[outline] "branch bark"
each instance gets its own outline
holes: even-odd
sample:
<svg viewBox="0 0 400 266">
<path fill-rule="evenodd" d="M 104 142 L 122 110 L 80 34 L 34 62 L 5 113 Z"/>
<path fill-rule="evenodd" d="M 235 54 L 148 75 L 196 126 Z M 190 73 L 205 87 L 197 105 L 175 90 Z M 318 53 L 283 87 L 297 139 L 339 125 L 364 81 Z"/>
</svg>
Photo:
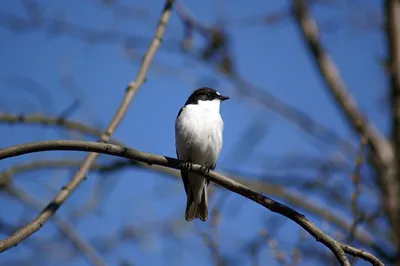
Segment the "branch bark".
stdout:
<svg viewBox="0 0 400 266">
<path fill-rule="evenodd" d="M 57 150 L 84 151 L 88 152 L 101 153 L 121 157 L 151 165 L 158 165 L 175 169 L 186 170 L 203 175 L 207 179 L 233 192 L 241 195 L 259 204 L 272 211 L 280 214 L 288 218 L 298 224 L 316 239 L 330 249 L 342 265 L 351 266 L 345 254 L 345 253 L 362 258 L 374 265 L 384 265 L 380 260 L 371 253 L 346 245 L 335 240 L 323 232 L 312 223 L 302 214 L 285 205 L 271 199 L 233 180 L 211 170 L 205 174 L 202 166 L 196 164 L 192 165 L 188 168 L 184 168 L 184 162 L 173 158 L 143 152 L 116 145 L 104 143 L 82 141 L 62 140 L 50 141 L 36 142 L 9 147 L 0 150 L 0 160 L 26 154 L 44 151 Z M 38 218 L 6 239 L 0 241 L 0 253 L 22 241 L 29 235 L 40 229 L 41 224 Z M 49 204 L 42 213 L 48 211 L 53 212 L 57 206 Z M 62 187 L 63 192 L 67 187 Z"/>
<path fill-rule="evenodd" d="M 368 146 L 370 147 L 372 158 L 372 162 L 377 173 L 386 212 L 396 237 L 400 232 L 400 222 L 398 214 L 400 214 L 400 183 L 396 178 L 395 169 L 393 165 L 394 151 L 393 147 L 372 123 L 368 122 L 360 111 L 355 99 L 353 98 L 341 77 L 337 68 L 330 56 L 324 49 L 320 41 L 318 29 L 316 23 L 309 13 L 306 0 L 293 0 L 293 11 L 303 38 L 316 64 L 318 69 L 326 84 L 329 92 L 343 112 L 350 125 L 359 135 L 366 134 L 368 139 Z"/>
<path fill-rule="evenodd" d="M 2 112 L 0 114 L 0 122 L 5 123 L 12 125 L 18 124 L 35 125 L 50 126 L 59 127 L 86 135 L 97 137 L 101 137 L 102 132 L 98 129 L 76 121 L 74 121 L 60 117 L 47 115 L 38 113 L 39 114 L 20 114 L 18 115 Z M 121 143 L 113 140 L 107 141 L 113 143 L 121 146 Z"/>
<path fill-rule="evenodd" d="M 400 164 L 400 1 L 396 0 L 385 0 L 386 25 L 388 56 L 388 65 L 389 83 L 391 95 L 391 107 L 393 123 L 392 128 L 392 137 L 394 148 L 394 162 L 396 166 L 396 172 L 397 180 L 396 184 L 397 194 L 393 195 L 393 198 L 389 199 L 389 202 L 394 202 L 389 206 L 393 206 L 392 212 L 395 220 L 397 223 L 395 230 L 397 241 L 397 248 L 400 252 L 400 172 L 399 168 Z M 400 257 L 398 263 L 400 266 Z"/>
<path fill-rule="evenodd" d="M 357 103 L 350 93 L 339 73 L 339 71 L 329 55 L 324 49 L 319 39 L 319 34 L 317 26 L 314 20 L 309 13 L 306 0 L 294 0 L 293 11 L 304 40 L 316 63 L 319 71 L 325 82 L 331 94 L 344 113 L 350 124 L 360 136 L 365 131 L 368 135 L 369 144 L 374 151 L 378 153 L 383 162 L 391 162 L 388 159 L 392 158 L 392 150 L 389 144 L 373 124 L 367 122 L 364 118 L 364 116 L 360 111 Z"/>
<path fill-rule="evenodd" d="M 283 186 L 268 182 L 265 180 L 256 180 L 246 177 L 237 175 L 233 176 L 229 173 L 225 173 L 230 175 L 233 179 L 245 185 L 286 201 L 296 207 L 313 215 L 333 224 L 346 232 L 351 232 L 352 223 L 330 210 L 328 211 L 326 208 L 308 200 L 300 195 L 288 192 Z M 102 132 L 98 129 L 79 122 L 55 117 L 48 116 L 43 114 L 17 115 L 6 113 L 0 113 L 0 122 L 4 122 L 14 124 L 27 124 L 47 126 L 55 126 L 64 128 L 67 130 L 72 130 L 84 134 L 96 137 L 100 137 Z M 63 160 L 47 161 L 34 161 L 15 166 L 8 169 L 0 175 L 6 175 L 7 181 L 13 174 L 36 169 L 58 167 L 80 167 L 81 160 Z M 149 165 L 137 162 L 127 162 L 123 160 L 120 160 L 103 165 L 93 164 L 90 171 L 111 171 L 133 166 L 138 167 L 142 167 L 180 178 L 179 171 L 154 165 Z M 372 250 L 381 257 L 391 261 L 393 260 L 393 256 L 379 246 L 370 235 L 358 229 L 354 236 L 358 241 Z M 120 141 L 112 140 L 108 142 L 118 145 L 123 145 Z"/>
<path fill-rule="evenodd" d="M 350 142 L 344 139 L 331 129 L 314 120 L 311 116 L 299 109 L 279 99 L 269 92 L 255 85 L 241 76 L 234 64 L 233 57 L 230 52 L 229 47 L 229 40 L 225 37 L 228 36 L 221 28 L 216 29 L 220 31 L 219 38 L 219 43 L 224 43 L 223 46 L 212 45 L 213 38 L 210 38 L 215 31 L 215 27 L 206 27 L 193 17 L 189 13 L 181 4 L 176 10 L 179 16 L 183 22 L 183 26 L 195 31 L 205 37 L 207 43 L 211 42 L 207 47 L 214 47 L 215 52 L 219 51 L 220 54 L 225 54 L 226 57 L 230 58 L 230 65 L 229 70 L 219 65 L 223 62 L 217 61 L 207 65 L 211 65 L 215 71 L 219 71 L 220 74 L 228 78 L 229 81 L 238 88 L 239 94 L 272 110 L 286 119 L 292 122 L 302 130 L 319 140 L 329 143 L 337 144 L 346 154 L 356 154 L 357 151 Z M 210 62 L 202 58 L 194 57 L 205 63 Z M 291 12 L 288 17 L 292 15 Z"/>
<path fill-rule="evenodd" d="M 134 97 L 138 91 L 141 85 L 145 82 L 147 73 L 155 55 L 161 43 L 166 27 L 166 25 L 170 18 L 173 2 L 173 0 L 166 0 L 159 21 L 154 37 L 143 59 L 142 64 L 134 82 L 131 82 L 126 90 L 125 97 L 107 128 L 100 138 L 99 142 L 108 142 L 115 131 L 123 119 Z M 28 237 L 38 230 L 55 214 L 58 209 L 68 198 L 72 193 L 81 183 L 85 178 L 92 165 L 98 157 L 98 153 L 92 152 L 86 158 L 78 171 L 71 180 L 55 197 L 34 220 L 21 230 L 11 236 L 8 245 L 4 246 L 4 242 L 0 244 L 0 250 L 4 250 L 7 249 Z"/>
<path fill-rule="evenodd" d="M 103 259 L 93 247 L 79 235 L 71 224 L 57 216 L 54 216 L 52 221 L 55 225 L 71 242 L 75 247 L 78 250 L 83 254 L 92 265 L 99 266 L 103 266 L 107 265 Z M 7 187 L 7 192 L 28 206 L 36 211 L 41 211 L 43 205 L 36 199 L 30 195 L 18 188 L 14 186 Z"/>
</svg>

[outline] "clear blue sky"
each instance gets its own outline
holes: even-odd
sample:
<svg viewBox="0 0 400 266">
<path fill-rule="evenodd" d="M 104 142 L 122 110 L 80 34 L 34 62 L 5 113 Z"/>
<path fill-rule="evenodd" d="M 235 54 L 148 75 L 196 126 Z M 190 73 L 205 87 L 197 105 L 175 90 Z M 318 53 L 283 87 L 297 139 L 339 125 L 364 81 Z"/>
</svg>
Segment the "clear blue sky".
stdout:
<svg viewBox="0 0 400 266">
<path fill-rule="evenodd" d="M 171 156 L 175 156 L 174 135 L 174 122 L 177 112 L 195 87 L 210 85 L 233 99 L 223 104 L 221 112 L 225 122 L 224 148 L 216 170 L 233 169 L 255 173 L 267 168 L 268 163 L 256 155 L 276 155 L 299 154 L 328 158 L 337 154 L 337 148 L 316 141 L 276 114 L 239 97 L 232 86 L 225 80 L 214 74 L 215 70 L 177 52 L 169 52 L 162 46 L 148 75 L 148 80 L 142 87 L 114 137 L 130 146 L 143 151 Z M 78 99 L 82 102 L 80 107 L 70 118 L 104 128 L 111 119 L 123 96 L 125 87 L 137 74 L 140 60 L 129 61 L 123 48 L 117 42 L 93 45 L 74 37 L 56 36 L 44 28 L 14 32 L 0 23 L 0 111 L 28 114 L 38 112 L 54 115 L 60 113 Z M 357 143 L 351 134 L 321 80 L 295 26 L 290 18 L 274 26 L 247 26 L 238 22 L 242 18 L 269 13 L 286 8 L 288 1 L 229 1 L 224 10 L 216 12 L 216 3 L 228 1 L 184 1 L 185 5 L 197 19 L 207 25 L 212 25 L 218 17 L 228 17 L 227 28 L 232 40 L 232 48 L 238 70 L 246 79 L 312 116 L 315 120 Z M 211 256 L 195 234 L 194 228 L 208 230 L 207 224 L 187 225 L 184 221 L 185 196 L 182 184 L 149 171 L 126 170 L 109 177 L 106 186 L 116 185 L 106 198 L 100 214 L 86 217 L 76 224 L 76 229 L 87 239 L 94 239 L 98 234 L 113 235 L 123 224 L 131 224 L 139 228 L 154 223 L 180 222 L 177 226 L 186 228 L 181 240 L 161 239 L 150 232 L 145 234 L 148 239 L 145 245 L 124 245 L 104 257 L 111 266 L 123 257 L 141 265 L 161 265 L 179 263 L 183 265 L 209 265 Z M 336 62 L 344 79 L 370 120 L 374 121 L 380 129 L 386 130 L 385 110 L 381 108 L 385 93 L 385 78 L 378 61 L 384 54 L 382 35 L 376 30 L 366 32 L 348 24 L 355 8 L 341 3 L 338 7 L 314 9 L 318 21 L 336 21 L 339 29 L 323 35 L 324 43 Z M 163 1 L 118 1 L 145 10 L 149 14 L 141 18 L 128 20 L 117 16 L 95 1 L 76 1 L 41 1 L 45 18 L 64 18 L 72 24 L 95 30 L 117 30 L 147 40 L 138 45 L 137 54 L 142 55 L 154 32 Z M 222 252 L 231 260 L 240 257 L 236 253 L 244 242 L 254 236 L 270 217 L 277 216 L 236 195 L 230 195 L 223 212 L 219 240 Z M 75 171 L 41 171 L 18 177 L 17 184 L 46 203 Z M 72 137 L 57 130 L 45 128 L 0 125 L 0 148 L 23 142 Z M 242 137 L 243 131 L 256 119 L 262 117 L 267 129 L 266 135 L 257 146 L 252 157 L 243 164 L 238 164 L 232 154 Z M 58 212 L 64 216 L 87 200 L 99 176 L 92 172 L 87 180 Z M 290 250 L 296 243 L 299 227 L 288 220 L 280 231 L 280 248 Z M 32 218 L 32 214 L 22 215 L 26 210 L 17 202 L 7 201 L 7 205 L 1 204 L 0 215 L 10 215 L 10 221 Z M 21 1 L 0 1 L 0 18 L 6 14 L 27 17 Z M 165 45 L 182 38 L 182 26 L 174 13 L 166 33 Z M 51 158 L 62 153 L 48 153 L 1 161 L 0 169 L 34 158 Z M 30 255 L 29 249 L 21 245 L 1 255 L 0 261 Z M 55 229 L 49 224 L 32 237 L 39 239 L 49 236 Z M 265 265 L 276 265 L 268 248 L 262 256 Z M 365 5 L 380 12 L 379 1 L 367 0 Z M 66 86 L 61 81 L 64 74 L 73 78 L 74 86 Z M 45 91 L 42 100 L 30 95 L 31 91 Z M 86 259 L 74 260 L 73 266 L 88 265 Z M 311 219 L 329 233 L 330 228 L 322 225 L 321 220 Z M 77 158 L 78 153 L 64 153 L 64 158 Z M 196 37 L 196 46 L 201 47 L 201 39 Z M 44 109 L 40 101 L 47 103 Z"/>
</svg>

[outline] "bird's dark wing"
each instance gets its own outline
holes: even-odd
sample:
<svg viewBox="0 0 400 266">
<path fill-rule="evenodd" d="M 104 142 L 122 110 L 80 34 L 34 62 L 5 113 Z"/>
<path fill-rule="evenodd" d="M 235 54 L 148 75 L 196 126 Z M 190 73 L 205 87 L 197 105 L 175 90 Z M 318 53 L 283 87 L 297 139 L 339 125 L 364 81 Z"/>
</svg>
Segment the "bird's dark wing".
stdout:
<svg viewBox="0 0 400 266">
<path fill-rule="evenodd" d="M 214 170 L 216 168 L 216 164 L 215 164 L 209 168 L 212 170 Z"/>
<path fill-rule="evenodd" d="M 188 193 L 189 185 L 188 176 L 188 172 L 186 171 L 181 170 L 181 175 L 184 186 L 184 188 L 187 195 Z M 177 151 L 176 150 L 177 157 L 179 160 L 179 155 Z M 179 117 L 179 114 L 178 115 Z"/>
<path fill-rule="evenodd" d="M 186 193 L 187 195 L 188 191 L 188 172 L 186 171 L 182 171 L 181 169 L 181 175 L 184 186 Z M 206 186 L 208 186 L 210 182 L 207 178 L 206 181 Z M 214 170 L 216 166 L 215 164 L 214 166 L 209 169 Z"/>
<path fill-rule="evenodd" d="M 188 181 L 188 172 L 186 171 L 182 171 L 181 169 L 181 175 L 185 190 L 186 194 L 188 194 L 188 187 L 189 189 L 188 184 L 189 186 Z M 179 111 L 176 119 L 178 119 L 183 110 L 184 110 L 185 106 L 181 107 Z M 176 151 L 177 157 L 179 160 L 179 155 L 177 150 Z"/>
<path fill-rule="evenodd" d="M 181 175 L 185 190 L 186 194 L 188 194 L 189 185 L 188 181 L 189 183 L 188 178 L 188 172 L 186 171 L 182 171 L 181 169 Z"/>
<path fill-rule="evenodd" d="M 216 164 L 215 164 L 209 168 L 212 170 L 214 170 L 216 168 Z M 206 186 L 208 186 L 210 182 L 207 178 L 206 181 Z"/>
</svg>

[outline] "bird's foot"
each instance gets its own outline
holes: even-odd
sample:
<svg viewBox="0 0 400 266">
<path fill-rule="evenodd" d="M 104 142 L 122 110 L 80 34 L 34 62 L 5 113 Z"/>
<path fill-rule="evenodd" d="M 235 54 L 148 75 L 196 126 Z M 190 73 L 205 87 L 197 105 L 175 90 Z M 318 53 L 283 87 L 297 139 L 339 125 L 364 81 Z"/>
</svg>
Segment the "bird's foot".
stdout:
<svg viewBox="0 0 400 266">
<path fill-rule="evenodd" d="M 205 163 L 207 164 L 202 165 L 200 169 L 202 170 L 204 174 L 209 174 L 211 168 L 209 164 Z"/>
<path fill-rule="evenodd" d="M 184 170 L 189 171 L 192 169 L 193 165 L 193 163 L 189 161 L 181 161 L 179 165 L 180 169 Z"/>
</svg>

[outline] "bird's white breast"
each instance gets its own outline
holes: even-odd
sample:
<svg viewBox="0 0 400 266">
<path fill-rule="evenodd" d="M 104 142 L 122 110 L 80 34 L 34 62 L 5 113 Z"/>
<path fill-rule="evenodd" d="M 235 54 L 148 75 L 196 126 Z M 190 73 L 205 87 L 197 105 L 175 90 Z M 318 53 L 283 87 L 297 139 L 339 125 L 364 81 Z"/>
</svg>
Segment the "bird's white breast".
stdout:
<svg viewBox="0 0 400 266">
<path fill-rule="evenodd" d="M 211 166 L 215 164 L 217 160 L 222 147 L 222 143 L 223 121 L 219 113 L 220 102 L 216 100 L 214 101 L 199 101 L 199 104 L 188 105 L 183 109 L 179 117 L 177 118 L 175 127 L 177 151 L 180 159 L 185 160 L 190 160 L 194 163 L 203 164 L 207 163 Z"/>
</svg>

